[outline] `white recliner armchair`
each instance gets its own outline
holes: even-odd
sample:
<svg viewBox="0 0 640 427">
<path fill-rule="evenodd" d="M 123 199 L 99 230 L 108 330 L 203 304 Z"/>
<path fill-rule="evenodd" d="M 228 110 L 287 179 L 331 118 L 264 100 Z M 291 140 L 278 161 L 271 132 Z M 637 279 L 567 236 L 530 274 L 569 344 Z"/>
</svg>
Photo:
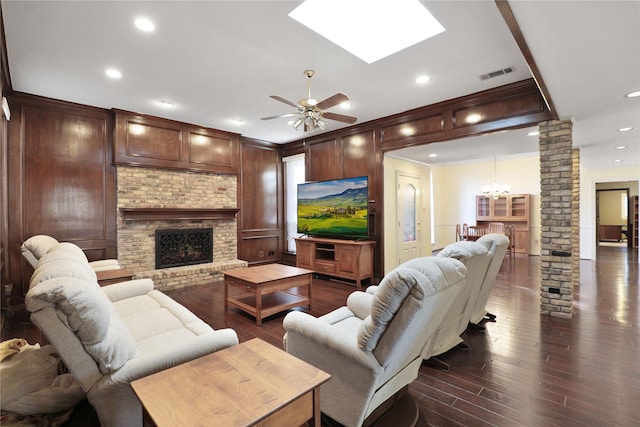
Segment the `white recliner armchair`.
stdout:
<svg viewBox="0 0 640 427">
<path fill-rule="evenodd" d="M 489 313 L 486 309 L 486 305 L 489 299 L 491 290 L 493 288 L 497 274 L 501 267 L 508 247 L 510 243 L 510 238 L 503 234 L 494 233 L 483 236 L 475 242 L 487 248 L 490 261 L 477 297 L 474 304 L 471 312 L 470 323 L 476 328 L 484 329 L 481 323 L 485 319 L 493 321 L 496 317 L 495 314 Z"/>
<path fill-rule="evenodd" d="M 475 302 L 479 292 L 490 260 L 487 249 L 483 245 L 468 241 L 461 241 L 446 246 L 435 258 L 455 259 L 463 263 L 468 270 L 468 277 L 463 288 L 451 305 L 442 320 L 439 333 L 435 339 L 431 352 L 424 352 L 424 360 L 429 359 L 441 369 L 447 371 L 451 369 L 449 365 L 437 356 L 442 354 L 456 347 L 467 348 L 461 336 L 467 328 Z M 409 267 L 419 268 L 422 263 L 419 257 L 402 264 Z"/>
<path fill-rule="evenodd" d="M 416 378 L 425 353 L 429 352 L 443 319 L 456 297 L 465 286 L 467 271 L 462 262 L 449 258 L 426 257 L 420 259 L 420 269 L 402 265 L 385 276 L 374 294 L 357 291 L 349 296 L 347 304 L 319 318 L 297 311 L 289 312 L 282 321 L 286 332 L 284 339 L 286 351 L 291 354 L 331 374 L 331 379 L 321 386 L 320 403 L 322 413 L 347 427 L 358 427 L 379 407 L 398 393 Z"/>
<path fill-rule="evenodd" d="M 47 235 L 35 235 L 26 240 L 21 246 L 21 251 L 23 256 L 29 263 L 35 269 L 39 259 L 47 253 L 47 251 L 59 243 L 55 238 Z M 107 259 L 88 262 L 94 271 L 103 271 L 107 270 L 120 269 L 121 267 L 117 259 Z"/>
</svg>

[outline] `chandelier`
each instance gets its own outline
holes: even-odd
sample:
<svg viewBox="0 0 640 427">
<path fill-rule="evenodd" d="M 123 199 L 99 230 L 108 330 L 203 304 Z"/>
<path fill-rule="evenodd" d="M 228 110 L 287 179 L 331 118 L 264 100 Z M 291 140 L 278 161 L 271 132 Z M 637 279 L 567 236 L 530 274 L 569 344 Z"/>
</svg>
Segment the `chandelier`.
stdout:
<svg viewBox="0 0 640 427">
<path fill-rule="evenodd" d="M 495 199 L 506 196 L 509 193 L 510 189 L 509 185 L 505 184 L 497 184 L 496 163 L 496 159 L 494 156 L 494 183 L 491 185 L 482 185 L 482 193 L 486 196 Z"/>
</svg>

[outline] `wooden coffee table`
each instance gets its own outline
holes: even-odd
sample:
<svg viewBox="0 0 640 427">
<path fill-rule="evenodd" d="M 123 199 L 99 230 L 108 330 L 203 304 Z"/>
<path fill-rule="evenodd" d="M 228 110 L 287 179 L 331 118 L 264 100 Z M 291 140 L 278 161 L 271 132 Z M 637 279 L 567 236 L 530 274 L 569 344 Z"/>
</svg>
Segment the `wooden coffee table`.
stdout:
<svg viewBox="0 0 640 427">
<path fill-rule="evenodd" d="M 311 309 L 311 275 L 314 271 L 280 264 L 267 264 L 258 266 L 224 271 L 224 290 L 225 312 L 229 306 L 234 306 L 254 316 L 257 325 L 262 325 L 262 318 L 299 306 L 307 306 Z M 229 286 L 243 290 L 242 295 L 229 296 Z M 295 287 L 307 288 L 307 296 L 289 291 L 289 290 Z"/>
<path fill-rule="evenodd" d="M 301 426 L 310 419 L 309 426 L 320 427 L 320 385 L 329 380 L 329 374 L 259 339 L 256 338 L 134 381 L 130 384 L 143 406 L 145 421 L 151 421 L 160 427 L 187 427 L 208 425 L 222 427 L 242 426 L 283 427 Z"/>
</svg>

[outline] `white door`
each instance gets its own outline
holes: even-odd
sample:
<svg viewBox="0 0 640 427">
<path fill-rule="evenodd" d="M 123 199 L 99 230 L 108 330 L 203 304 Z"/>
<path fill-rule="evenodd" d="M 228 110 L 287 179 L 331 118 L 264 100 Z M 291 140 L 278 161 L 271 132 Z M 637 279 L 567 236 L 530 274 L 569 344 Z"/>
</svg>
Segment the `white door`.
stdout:
<svg viewBox="0 0 640 427">
<path fill-rule="evenodd" d="M 411 259 L 421 256 L 421 235 L 420 210 L 421 203 L 420 196 L 421 181 L 419 177 L 411 175 L 398 171 L 396 174 L 397 188 L 397 210 L 398 228 L 396 233 L 398 241 L 398 265 L 399 265 Z"/>
</svg>

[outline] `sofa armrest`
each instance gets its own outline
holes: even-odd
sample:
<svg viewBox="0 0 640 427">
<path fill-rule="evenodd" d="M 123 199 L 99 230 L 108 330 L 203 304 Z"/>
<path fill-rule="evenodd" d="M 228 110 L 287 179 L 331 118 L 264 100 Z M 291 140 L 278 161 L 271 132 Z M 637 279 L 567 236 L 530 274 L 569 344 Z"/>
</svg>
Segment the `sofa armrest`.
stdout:
<svg viewBox="0 0 640 427">
<path fill-rule="evenodd" d="M 107 270 L 120 269 L 121 267 L 117 259 L 107 259 L 103 260 L 100 260 L 88 262 L 94 271 L 103 271 Z"/>
<path fill-rule="evenodd" d="M 377 293 L 378 285 L 372 285 L 368 287 L 367 286 L 366 293 L 368 294 L 375 295 L 376 291 Z"/>
<path fill-rule="evenodd" d="M 234 329 L 226 328 L 224 329 L 214 330 L 210 333 L 198 336 L 180 343 L 168 343 L 164 351 L 148 351 L 131 359 L 119 369 L 104 377 L 98 387 L 107 388 L 116 383 L 127 384 L 135 380 L 206 355 L 238 344 L 238 338 Z"/>
<path fill-rule="evenodd" d="M 109 299 L 113 302 L 141 295 L 144 295 L 154 289 L 154 282 L 150 279 L 135 279 L 104 286 L 102 289 Z"/>
<path fill-rule="evenodd" d="M 366 353 L 359 349 L 357 345 L 357 341 L 353 339 L 328 323 L 319 318 L 314 317 L 306 313 L 298 311 L 292 311 L 286 315 L 283 321 L 283 326 L 287 335 L 286 343 L 288 353 L 292 342 L 310 341 L 323 348 L 330 349 L 332 352 L 341 354 L 346 359 L 348 359 L 360 365 L 368 366 L 372 369 L 379 368 L 373 357 L 368 357 Z M 295 350 L 292 354 L 296 354 Z"/>
<path fill-rule="evenodd" d="M 360 291 L 356 291 L 349 295 L 347 302 L 347 306 L 359 319 L 364 319 L 371 314 L 371 307 L 373 299 L 373 294 L 367 293 Z"/>
</svg>

